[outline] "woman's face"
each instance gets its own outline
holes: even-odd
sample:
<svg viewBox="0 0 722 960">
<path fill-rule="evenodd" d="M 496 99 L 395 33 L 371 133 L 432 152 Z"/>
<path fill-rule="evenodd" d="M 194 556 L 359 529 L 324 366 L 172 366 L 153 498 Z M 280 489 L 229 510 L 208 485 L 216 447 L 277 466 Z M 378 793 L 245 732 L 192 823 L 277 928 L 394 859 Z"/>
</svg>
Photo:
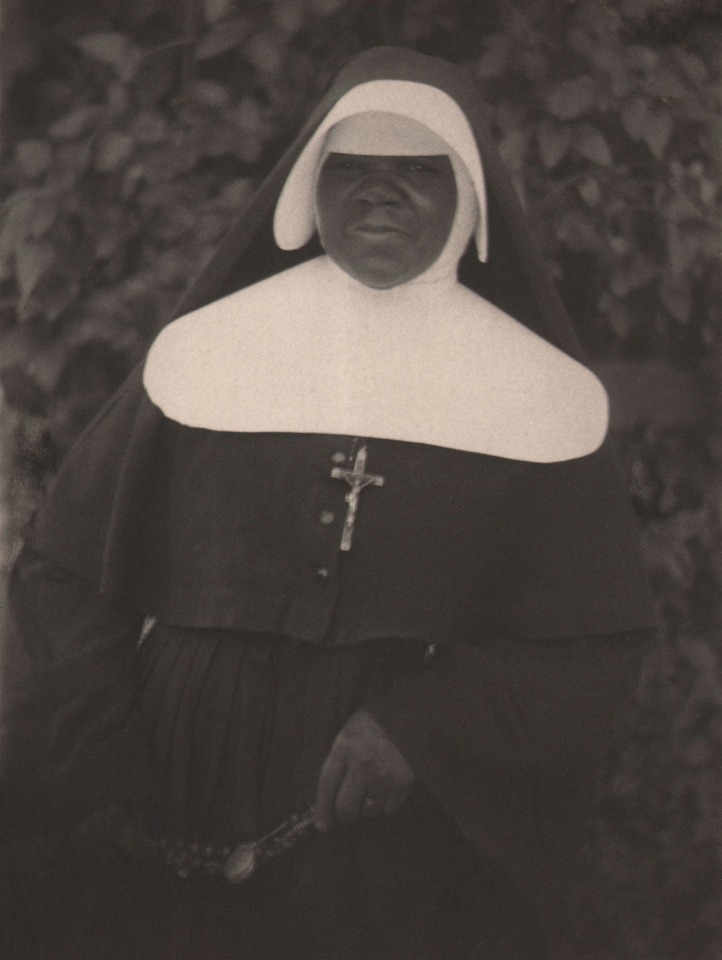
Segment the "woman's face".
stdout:
<svg viewBox="0 0 722 960">
<path fill-rule="evenodd" d="M 411 280 L 425 272 L 438 258 L 448 239 L 456 211 L 457 191 L 454 173 L 449 156 L 384 156 L 329 153 L 320 172 L 317 188 L 317 209 L 320 240 L 327 254 L 346 272 L 370 288 L 387 289 Z"/>
</svg>

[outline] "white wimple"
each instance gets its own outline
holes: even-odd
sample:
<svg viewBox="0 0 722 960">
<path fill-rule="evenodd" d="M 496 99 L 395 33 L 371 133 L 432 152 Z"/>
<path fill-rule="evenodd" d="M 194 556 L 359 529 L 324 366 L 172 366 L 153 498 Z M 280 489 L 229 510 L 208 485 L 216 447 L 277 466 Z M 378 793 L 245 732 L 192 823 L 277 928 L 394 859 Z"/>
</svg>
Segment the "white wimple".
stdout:
<svg viewBox="0 0 722 960">
<path fill-rule="evenodd" d="M 161 333 L 150 350 L 143 379 L 150 398 L 166 416 L 185 425 L 219 431 L 315 433 L 408 441 L 526 461 L 555 462 L 581 457 L 599 448 L 608 428 L 608 404 L 604 388 L 589 370 L 447 275 L 435 282 L 405 284 L 389 290 L 373 290 L 347 276 L 325 255 L 256 284 L 173 322 Z"/>
</svg>

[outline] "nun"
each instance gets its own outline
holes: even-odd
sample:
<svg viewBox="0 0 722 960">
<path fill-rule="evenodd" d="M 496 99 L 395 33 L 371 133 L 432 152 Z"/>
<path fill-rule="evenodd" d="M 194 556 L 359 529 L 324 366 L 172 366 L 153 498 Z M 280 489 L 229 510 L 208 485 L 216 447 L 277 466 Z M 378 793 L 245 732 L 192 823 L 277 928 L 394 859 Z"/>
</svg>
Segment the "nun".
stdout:
<svg viewBox="0 0 722 960">
<path fill-rule="evenodd" d="M 603 387 L 587 367 L 486 128 L 476 84 L 461 68 L 406 50 L 382 48 L 364 52 L 342 69 L 300 135 L 274 169 L 131 377 L 76 443 L 36 518 L 11 577 L 10 607 L 31 678 L 23 714 L 35 716 L 33 743 L 18 720 L 8 739 L 35 757 L 15 805 L 31 823 L 83 836 L 87 862 L 91 824 L 105 823 L 103 844 L 142 823 L 149 864 L 129 876 L 68 880 L 36 921 L 57 957 L 313 960 L 555 960 L 580 956 L 569 906 L 588 869 L 582 850 L 606 749 L 655 627 L 631 512 L 608 447 L 608 402 Z"/>
</svg>

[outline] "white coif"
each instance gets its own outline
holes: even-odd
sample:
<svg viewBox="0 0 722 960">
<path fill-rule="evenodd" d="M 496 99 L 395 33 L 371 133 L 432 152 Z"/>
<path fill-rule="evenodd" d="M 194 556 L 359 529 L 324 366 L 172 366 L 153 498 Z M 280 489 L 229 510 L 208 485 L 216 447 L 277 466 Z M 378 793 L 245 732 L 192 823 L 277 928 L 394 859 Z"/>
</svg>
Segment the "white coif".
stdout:
<svg viewBox="0 0 722 960">
<path fill-rule="evenodd" d="M 321 123 L 298 158 L 287 179 L 277 205 L 274 220 L 274 233 L 277 244 L 283 249 L 298 249 L 309 241 L 315 232 L 315 190 L 319 166 L 329 132 L 349 118 L 369 113 L 380 113 L 405 118 L 424 127 L 447 145 L 462 162 L 472 183 L 478 212 L 474 234 L 479 260 L 486 261 L 488 244 L 487 229 L 486 194 L 482 167 L 475 138 L 468 121 L 458 104 L 446 93 L 429 85 L 407 81 L 378 80 L 361 84 L 340 98 Z M 372 154 L 399 150 L 398 144 L 384 146 L 370 140 L 368 148 L 359 146 L 353 149 Z M 423 146 L 407 144 L 401 155 L 426 150 Z"/>
</svg>

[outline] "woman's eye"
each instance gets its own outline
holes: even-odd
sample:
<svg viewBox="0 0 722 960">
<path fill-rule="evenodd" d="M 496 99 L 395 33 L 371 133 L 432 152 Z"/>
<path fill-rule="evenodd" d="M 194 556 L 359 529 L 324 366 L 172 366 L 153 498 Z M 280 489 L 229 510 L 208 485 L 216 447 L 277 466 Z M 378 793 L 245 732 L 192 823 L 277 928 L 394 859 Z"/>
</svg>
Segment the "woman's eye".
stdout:
<svg viewBox="0 0 722 960">
<path fill-rule="evenodd" d="M 431 165 L 417 161 L 413 161 L 406 164 L 405 169 L 411 173 L 419 173 L 423 174 L 434 173 L 435 169 Z"/>
<path fill-rule="evenodd" d="M 327 167 L 333 170 L 348 171 L 358 170 L 361 166 L 359 162 L 352 159 L 343 158 L 333 158 L 327 162 Z"/>
</svg>

